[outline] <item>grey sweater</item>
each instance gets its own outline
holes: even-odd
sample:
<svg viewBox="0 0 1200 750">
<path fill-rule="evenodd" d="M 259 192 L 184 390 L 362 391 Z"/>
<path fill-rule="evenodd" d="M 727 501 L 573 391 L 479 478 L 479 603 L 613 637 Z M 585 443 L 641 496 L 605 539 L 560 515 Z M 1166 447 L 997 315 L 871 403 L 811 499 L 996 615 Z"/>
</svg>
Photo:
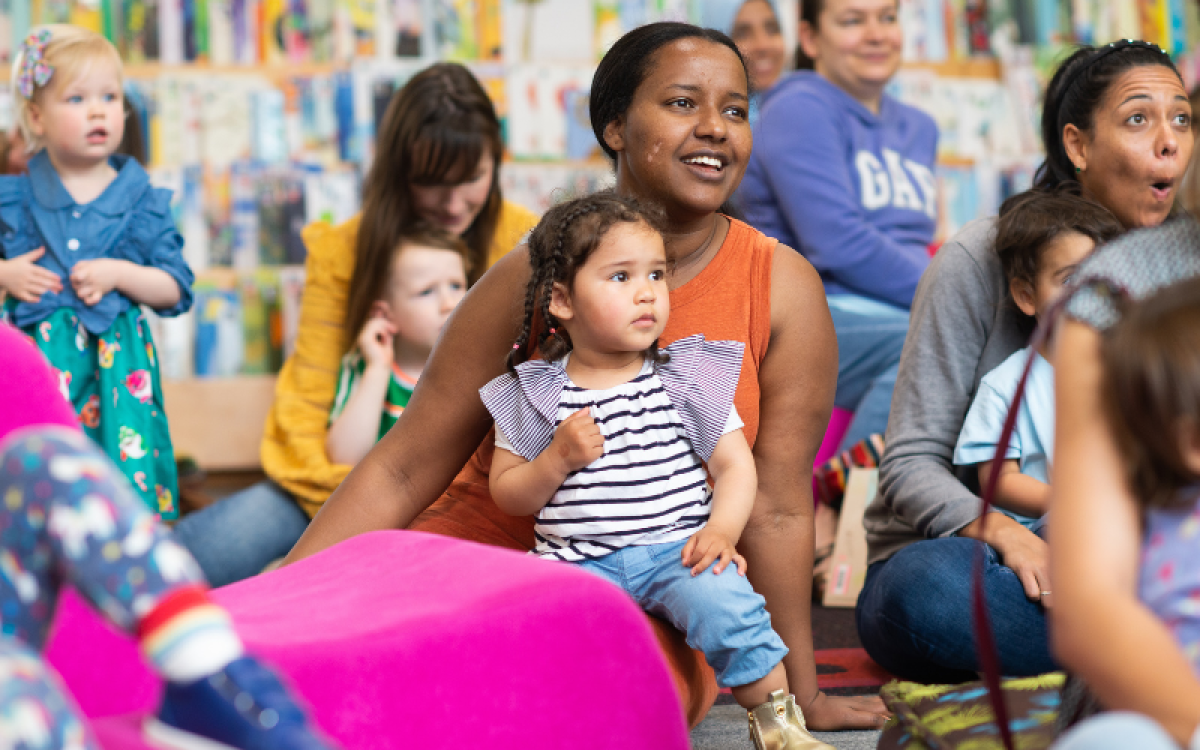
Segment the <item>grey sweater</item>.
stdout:
<svg viewBox="0 0 1200 750">
<path fill-rule="evenodd" d="M 869 562 L 882 561 L 913 542 L 952 535 L 979 516 L 980 506 L 974 468 L 966 468 L 957 475 L 951 459 L 965 416 L 982 377 L 1027 343 L 1031 329 L 1011 300 L 998 257 L 993 250 L 995 218 L 987 218 L 970 223 L 941 247 L 918 284 L 893 396 L 884 454 L 880 468 L 880 490 L 865 514 Z"/>
</svg>

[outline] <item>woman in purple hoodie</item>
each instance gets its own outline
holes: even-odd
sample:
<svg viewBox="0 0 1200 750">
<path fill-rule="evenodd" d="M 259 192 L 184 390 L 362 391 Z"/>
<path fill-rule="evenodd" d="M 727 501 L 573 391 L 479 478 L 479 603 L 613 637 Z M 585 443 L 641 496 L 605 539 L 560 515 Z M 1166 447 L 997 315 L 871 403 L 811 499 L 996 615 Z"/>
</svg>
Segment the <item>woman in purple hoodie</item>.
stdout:
<svg viewBox="0 0 1200 750">
<path fill-rule="evenodd" d="M 754 148 L 739 194 L 740 207 L 752 226 L 801 252 L 821 274 L 839 342 L 839 370 L 835 406 L 856 412 L 843 443 L 844 448 L 885 429 L 901 351 L 908 326 L 908 313 L 919 278 L 929 262 L 928 247 L 934 236 L 937 204 L 934 171 L 938 131 L 931 117 L 884 94 L 884 88 L 900 66 L 903 37 L 897 18 L 897 0 L 802 0 L 799 33 L 802 65 L 810 62 L 812 70 L 801 70 L 779 82 L 764 96 L 754 134 Z"/>
</svg>

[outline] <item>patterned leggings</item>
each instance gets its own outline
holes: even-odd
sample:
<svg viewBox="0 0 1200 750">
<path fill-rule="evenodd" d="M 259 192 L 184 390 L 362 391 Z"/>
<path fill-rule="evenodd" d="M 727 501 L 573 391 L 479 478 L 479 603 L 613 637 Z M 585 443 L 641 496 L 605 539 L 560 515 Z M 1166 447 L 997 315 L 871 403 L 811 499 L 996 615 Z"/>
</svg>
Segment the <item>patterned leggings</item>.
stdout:
<svg viewBox="0 0 1200 750">
<path fill-rule="evenodd" d="M 11 433 L 0 445 L 0 750 L 40 750 L 44 748 L 94 749 L 98 747 L 74 703 L 39 654 L 44 645 L 60 589 L 68 582 L 116 627 L 131 632 L 139 620 L 175 589 L 204 583 L 192 558 L 136 497 L 126 479 L 101 450 L 81 434 L 61 427 L 37 427 Z"/>
</svg>

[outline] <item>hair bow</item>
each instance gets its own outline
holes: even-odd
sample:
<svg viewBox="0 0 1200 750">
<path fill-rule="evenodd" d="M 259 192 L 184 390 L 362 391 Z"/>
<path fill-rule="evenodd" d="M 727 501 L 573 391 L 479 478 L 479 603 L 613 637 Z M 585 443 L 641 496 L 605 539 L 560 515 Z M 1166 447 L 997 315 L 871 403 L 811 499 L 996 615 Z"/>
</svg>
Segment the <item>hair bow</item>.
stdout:
<svg viewBox="0 0 1200 750">
<path fill-rule="evenodd" d="M 17 80 L 17 86 L 22 96 L 27 99 L 31 98 L 34 92 L 35 86 L 45 86 L 51 79 L 54 69 L 45 62 L 44 57 L 45 49 L 51 38 L 51 32 L 47 29 L 41 29 L 30 34 L 23 42 L 21 52 L 21 62 Z"/>
</svg>

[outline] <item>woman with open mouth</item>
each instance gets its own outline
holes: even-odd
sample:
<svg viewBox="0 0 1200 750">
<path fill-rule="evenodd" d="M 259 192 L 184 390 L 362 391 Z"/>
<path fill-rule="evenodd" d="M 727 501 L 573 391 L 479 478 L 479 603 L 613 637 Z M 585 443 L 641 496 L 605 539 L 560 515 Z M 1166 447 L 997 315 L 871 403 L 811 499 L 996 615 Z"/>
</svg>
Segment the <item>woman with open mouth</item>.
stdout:
<svg viewBox="0 0 1200 750">
<path fill-rule="evenodd" d="M 981 540 L 989 545 L 984 584 L 1003 675 L 1026 676 L 1055 670 L 1046 630 L 1046 611 L 1055 604 L 1045 540 L 1004 514 L 992 512 L 982 532 L 977 481 L 954 474 L 951 459 L 962 420 L 982 377 L 1027 342 L 1030 332 L 1007 297 L 1007 285 L 993 246 L 994 218 L 972 221 L 942 246 L 921 282 L 913 307 L 913 318 L 897 380 L 886 449 L 880 469 L 880 493 L 866 513 L 869 567 L 856 614 L 863 646 L 878 663 L 904 679 L 933 682 L 973 680 L 980 669 L 970 606 L 972 567 Z M 1035 187 L 1047 190 L 1074 189 L 1108 209 L 1126 229 L 1159 225 L 1172 213 L 1177 189 L 1192 155 L 1191 108 L 1182 80 L 1167 54 L 1151 43 L 1123 41 L 1097 48 L 1083 47 L 1063 62 L 1047 87 L 1041 123 L 1047 158 L 1037 172 Z M 1058 376 L 1058 457 L 1070 421 L 1079 419 L 1063 409 L 1061 371 Z M 1100 477 L 1118 470 L 1095 452 L 1084 470 Z M 1123 578 L 1094 565 L 1095 579 L 1121 589 Z M 1110 558 L 1113 547 L 1096 537 L 1093 560 Z M 1128 651 L 1104 642 L 1114 658 L 1128 660 Z M 1059 343 L 1058 361 L 1065 372 L 1072 368 Z M 1052 483 L 1059 481 L 1061 462 L 1053 466 Z M 1052 509 L 1053 525 L 1064 518 Z M 1125 261 L 1131 268 L 1140 262 L 1132 256 Z M 1057 483 L 1053 503 L 1060 502 Z"/>
</svg>

